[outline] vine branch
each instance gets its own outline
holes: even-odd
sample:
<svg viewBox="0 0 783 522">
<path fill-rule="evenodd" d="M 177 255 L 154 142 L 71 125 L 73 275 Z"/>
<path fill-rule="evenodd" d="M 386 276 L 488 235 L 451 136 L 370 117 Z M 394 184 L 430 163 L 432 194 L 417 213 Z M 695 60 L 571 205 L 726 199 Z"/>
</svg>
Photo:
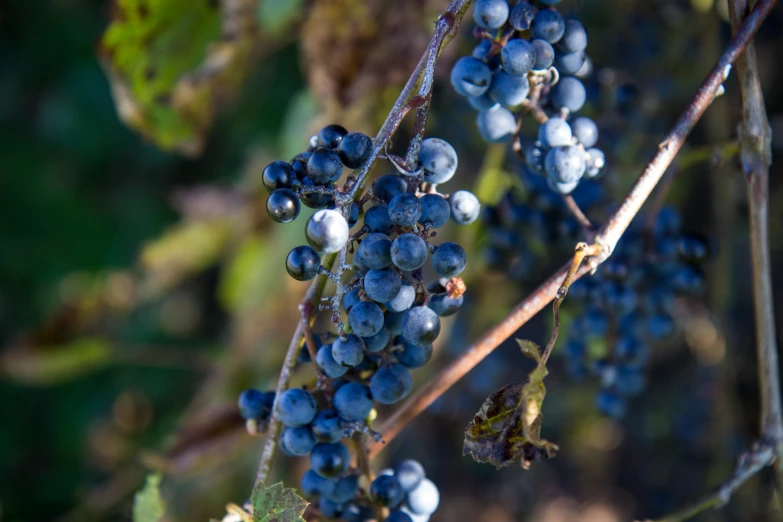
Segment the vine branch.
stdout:
<svg viewBox="0 0 783 522">
<path fill-rule="evenodd" d="M 410 109 L 417 108 L 414 136 L 406 156 L 408 161 L 417 156 L 427 118 L 434 79 L 435 64 L 441 52 L 457 33 L 461 22 L 472 0 L 453 0 L 449 6 L 438 18 L 433 36 L 425 52 L 404 87 L 373 142 L 373 149 L 349 191 L 335 194 L 337 204 L 348 210 L 352 202 L 359 198 L 369 173 L 388 145 L 392 136 Z M 322 263 L 326 269 L 317 275 L 300 305 L 302 316 L 290 342 L 280 374 L 276 390 L 276 398 L 287 388 L 301 345 L 302 336 L 307 333 L 314 313 L 318 311 L 318 306 L 328 278 L 326 274 L 334 263 L 337 255 L 333 254 L 325 257 Z M 273 407 L 267 431 L 267 436 L 256 475 L 254 487 L 267 481 L 280 430 L 280 419 Z M 309 350 L 313 351 L 309 343 L 305 343 Z M 345 248 L 340 255 L 344 256 Z"/>
<path fill-rule="evenodd" d="M 658 151 L 636 181 L 630 192 L 597 235 L 594 241 L 601 246 L 601 253 L 589 259 L 589 266 L 582 265 L 573 275 L 574 281 L 599 265 L 610 256 L 615 246 L 682 146 L 686 138 L 712 101 L 731 70 L 731 66 L 737 59 L 778 0 L 760 0 L 728 46 L 716 65 L 708 75 L 689 104 L 659 147 Z M 507 316 L 477 339 L 460 357 L 449 364 L 399 408 L 379 428 L 386 442 L 390 441 L 414 418 L 432 403 L 556 297 L 564 279 L 568 274 L 571 266 L 571 261 L 562 267 L 516 306 Z M 371 457 L 377 455 L 385 447 L 383 443 L 375 443 L 370 450 Z"/>
</svg>

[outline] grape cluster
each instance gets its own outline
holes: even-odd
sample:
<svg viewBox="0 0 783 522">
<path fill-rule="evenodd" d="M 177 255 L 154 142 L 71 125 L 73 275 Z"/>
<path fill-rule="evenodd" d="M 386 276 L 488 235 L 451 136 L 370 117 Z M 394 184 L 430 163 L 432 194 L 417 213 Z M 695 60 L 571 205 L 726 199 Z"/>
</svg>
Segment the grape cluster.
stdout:
<svg viewBox="0 0 783 522">
<path fill-rule="evenodd" d="M 566 20 L 553 7 L 560 0 L 546 0 L 541 8 L 526 2 L 519 2 L 511 6 L 507 0 L 478 0 L 474 5 L 473 15 L 478 26 L 476 34 L 482 39 L 471 55 L 459 58 L 451 70 L 451 83 L 459 94 L 467 97 L 470 104 L 478 111 L 477 126 L 482 137 L 488 142 L 505 142 L 517 134 L 518 122 L 512 111 L 524 105 L 525 110 L 537 112 L 537 119 L 541 124 L 535 137 L 519 137 L 516 145 L 531 170 L 539 174 L 546 174 L 550 187 L 560 194 L 570 194 L 582 178 L 590 179 L 599 176 L 606 163 L 605 154 L 595 146 L 598 140 L 598 127 L 589 117 L 571 117 L 584 106 L 588 95 L 580 78 L 587 75 L 591 67 L 586 53 L 587 33 L 581 22 L 572 19 Z"/>
<path fill-rule="evenodd" d="M 426 521 L 437 506 L 438 492 L 419 464 L 407 461 L 393 473 L 382 474 L 363 495 L 356 470 L 350 468 L 350 453 L 343 440 L 357 432 L 374 435 L 367 424 L 374 417 L 376 404 L 391 405 L 407 397 L 413 386 L 412 370 L 428 363 L 441 327 L 439 318 L 456 313 L 462 305 L 465 286 L 459 276 L 467 265 L 466 251 L 455 242 L 431 243 L 438 230 L 450 220 L 462 225 L 474 222 L 480 214 L 480 203 L 472 193 L 461 190 L 445 196 L 436 189 L 455 175 L 459 161 L 452 145 L 436 137 L 422 140 L 416 167 L 408 171 L 400 158 L 386 155 L 398 171 L 378 177 L 366 193 L 362 194 L 360 177 L 349 176 L 341 188 L 337 185 L 344 167 L 359 169 L 365 165 L 374 144 L 364 134 L 350 133 L 338 125 L 328 125 L 310 140 L 309 149 L 289 162 L 273 161 L 263 172 L 263 184 L 270 192 L 266 206 L 271 218 L 282 223 L 292 221 L 299 213 L 299 202 L 317 209 L 304 226 L 308 244 L 293 248 L 286 257 L 286 270 L 295 280 L 308 281 L 321 274 L 329 278 L 336 288 L 334 295 L 324 298 L 323 310 L 331 311 L 334 330 L 312 335 L 316 366 L 321 376 L 317 389 L 289 388 L 274 400 L 274 407 L 284 427 L 279 440 L 280 450 L 291 456 L 309 456 L 310 468 L 302 478 L 301 489 L 325 517 L 351 521 L 372 519 L 372 505 L 399 509 L 388 520 Z M 267 395 L 246 390 L 240 398 L 240 409 L 246 418 L 259 419 L 259 405 L 247 406 L 247 400 L 270 401 Z M 322 255 L 340 253 L 338 265 L 333 272 L 322 265 Z M 437 277 L 429 286 L 424 284 L 424 271 L 430 269 Z"/>
<path fill-rule="evenodd" d="M 675 298 L 696 295 L 703 291 L 706 282 L 701 267 L 712 251 L 710 241 L 701 235 L 682 232 L 678 212 L 665 207 L 659 215 L 655 227 L 651 230 L 640 227 L 629 229 L 618 244 L 611 258 L 602 265 L 594 276 L 580 279 L 569 290 L 567 302 L 578 302 L 581 310 L 569 329 L 570 337 L 563 346 L 569 372 L 576 379 L 592 374 L 600 381 L 601 389 L 596 398 L 596 409 L 616 419 L 625 415 L 628 399 L 644 391 L 646 384 L 645 369 L 650 356 L 650 345 L 669 339 L 676 331 L 674 312 Z"/>
</svg>

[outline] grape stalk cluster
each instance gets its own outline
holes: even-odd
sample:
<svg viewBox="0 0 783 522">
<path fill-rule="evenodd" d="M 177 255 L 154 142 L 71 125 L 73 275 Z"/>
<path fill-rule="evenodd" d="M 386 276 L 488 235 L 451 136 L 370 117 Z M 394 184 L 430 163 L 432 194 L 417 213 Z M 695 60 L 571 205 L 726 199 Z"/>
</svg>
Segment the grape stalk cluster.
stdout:
<svg viewBox="0 0 783 522">
<path fill-rule="evenodd" d="M 560 0 L 540 1 L 541 7 L 525 2 L 511 4 L 506 0 L 478 0 L 474 5 L 473 15 L 477 25 L 476 34 L 480 41 L 471 54 L 458 59 L 451 71 L 451 83 L 456 91 L 467 99 L 478 112 L 476 123 L 480 134 L 487 142 L 500 143 L 515 138 L 515 147 L 533 172 L 546 176 L 551 189 L 563 195 L 573 192 L 580 180 L 599 177 L 605 166 L 606 158 L 602 150 L 595 147 L 598 140 L 598 126 L 590 118 L 574 115 L 586 104 L 587 92 L 580 78 L 589 75 L 591 63 L 585 52 L 587 45 L 587 32 L 582 23 L 573 19 L 565 20 L 554 7 Z M 519 122 L 514 112 L 532 112 L 540 126 L 536 136 L 519 136 Z"/>
<path fill-rule="evenodd" d="M 440 334 L 440 317 L 456 313 L 462 304 L 465 285 L 459 276 L 468 263 L 465 250 L 455 242 L 432 243 L 436 231 L 450 220 L 463 225 L 474 222 L 480 214 L 480 203 L 472 193 L 462 190 L 444 196 L 437 189 L 455 175 L 459 163 L 455 149 L 443 139 L 429 138 L 422 140 L 417 166 L 409 171 L 399 157 L 385 155 L 397 171 L 379 177 L 363 195 L 360 176 L 351 175 L 338 187 L 344 168 L 358 170 L 366 165 L 373 141 L 362 133 L 351 133 L 337 125 L 328 125 L 311 138 L 308 149 L 288 162 L 276 161 L 264 168 L 263 185 L 270 191 L 266 207 L 271 218 L 282 223 L 293 221 L 301 211 L 300 203 L 317 209 L 304 226 L 308 244 L 292 249 L 285 260 L 288 274 L 298 281 L 310 281 L 320 274 L 329 278 L 337 290 L 324 299 L 320 309 L 331 312 L 333 330 L 313 334 L 315 364 L 321 377 L 315 389 L 289 388 L 276 398 L 273 393 L 247 389 L 239 398 L 239 409 L 245 419 L 263 423 L 275 409 L 284 427 L 278 444 L 282 452 L 293 457 L 309 456 L 310 468 L 301 479 L 301 490 L 325 518 L 364 522 L 374 517 L 372 505 L 393 510 L 387 520 L 424 522 L 437 509 L 439 492 L 416 461 L 405 461 L 392 471 L 382 472 L 365 490 L 360 488 L 360 470 L 351 467 L 351 454 L 343 440 L 359 433 L 380 437 L 369 428 L 377 404 L 392 405 L 407 397 L 413 386 L 412 370 L 425 365 L 432 356 L 433 344 Z M 334 272 L 322 265 L 322 255 L 340 253 Z M 437 276 L 429 285 L 424 282 L 424 270 Z"/>
</svg>

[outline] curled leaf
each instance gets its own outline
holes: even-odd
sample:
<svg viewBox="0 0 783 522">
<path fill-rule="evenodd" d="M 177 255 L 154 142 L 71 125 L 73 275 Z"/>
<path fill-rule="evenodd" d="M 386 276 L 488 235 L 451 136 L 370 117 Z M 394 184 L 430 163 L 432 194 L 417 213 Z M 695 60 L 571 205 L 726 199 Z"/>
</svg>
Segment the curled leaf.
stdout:
<svg viewBox="0 0 783 522">
<path fill-rule="evenodd" d="M 253 508 L 253 522 L 304 522 L 302 515 L 307 506 L 308 502 L 297 495 L 296 490 L 289 488 L 285 488 L 281 482 L 268 487 L 260 483 L 252 492 L 251 501 Z"/>
<path fill-rule="evenodd" d="M 541 359 L 540 348 L 532 341 L 518 341 L 523 353 L 537 362 L 537 366 L 523 382 L 506 386 L 495 392 L 488 397 L 465 431 L 463 454 L 470 454 L 477 462 L 488 462 L 499 468 L 518 461 L 527 469 L 532 462 L 554 457 L 558 449 L 556 445 L 540 437 L 542 418 L 542 406 L 546 391 L 543 381 L 548 372 Z"/>
</svg>

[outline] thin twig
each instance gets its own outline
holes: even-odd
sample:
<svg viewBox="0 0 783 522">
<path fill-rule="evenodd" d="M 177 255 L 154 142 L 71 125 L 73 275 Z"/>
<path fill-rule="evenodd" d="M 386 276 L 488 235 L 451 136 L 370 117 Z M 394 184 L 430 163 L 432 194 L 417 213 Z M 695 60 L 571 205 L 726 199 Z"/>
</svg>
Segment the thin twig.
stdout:
<svg viewBox="0 0 783 522">
<path fill-rule="evenodd" d="M 312 310 L 316 310 L 327 281 L 327 277 L 320 273 L 311 284 L 301 304 L 302 317 L 290 342 L 281 370 L 276 389 L 276 400 L 287 389 L 293 370 L 296 365 L 299 352 L 301 348 L 301 340 L 312 314 Z M 281 425 L 277 410 L 273 406 L 267 430 L 266 439 L 257 472 L 254 487 L 265 482 L 268 477 L 272 460 L 274 456 Z M 336 260 L 336 254 L 329 254 L 321 260 L 328 271 Z"/>
<path fill-rule="evenodd" d="M 591 267 L 583 266 L 574 274 L 574 280 L 597 266 L 611 255 L 612 250 L 670 163 L 693 127 L 703 114 L 730 70 L 730 64 L 735 61 L 778 0 L 760 0 L 713 70 L 709 74 L 695 96 L 660 147 L 658 152 L 643 172 L 626 198 L 597 236 L 596 242 L 600 244 L 603 250 L 599 256 L 591 258 Z M 443 369 L 382 424 L 379 430 L 383 435 L 385 442 L 392 440 L 399 431 L 529 320 L 555 297 L 571 266 L 570 261 L 524 299 L 502 320 L 482 335 L 457 359 Z M 370 449 L 371 457 L 377 455 L 385 445 L 376 442 Z"/>
<path fill-rule="evenodd" d="M 591 240 L 595 231 L 592 224 L 583 212 L 574 199 L 570 194 L 566 195 L 563 195 L 563 200 L 566 206 L 572 215 L 577 221 L 587 236 L 587 240 Z"/>
<path fill-rule="evenodd" d="M 574 278 L 586 257 L 593 256 L 600 254 L 601 250 L 600 246 L 594 244 L 589 246 L 585 243 L 578 243 L 575 249 L 575 253 L 570 267 L 560 287 L 557 291 L 553 304 L 553 330 L 549 341 L 541 358 L 541 364 L 545 366 L 554 348 L 559 332 L 559 309 L 567 294 L 568 290 L 575 279 Z"/>
</svg>

